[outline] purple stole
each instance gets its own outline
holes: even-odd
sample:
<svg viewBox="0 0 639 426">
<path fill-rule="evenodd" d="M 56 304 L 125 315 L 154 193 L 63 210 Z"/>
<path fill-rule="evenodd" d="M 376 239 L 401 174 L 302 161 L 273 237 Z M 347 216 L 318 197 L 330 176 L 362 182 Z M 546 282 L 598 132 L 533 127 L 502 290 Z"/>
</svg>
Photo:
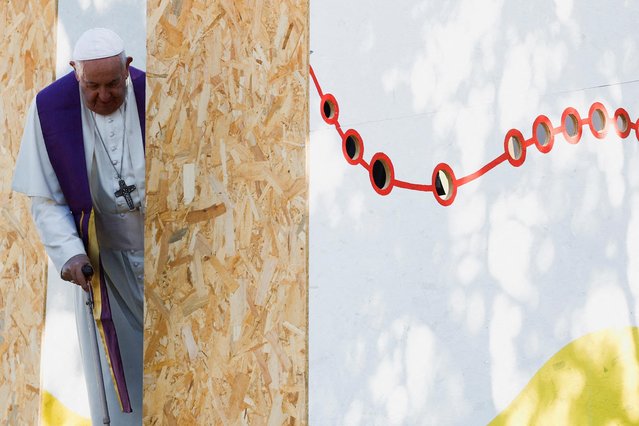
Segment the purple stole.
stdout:
<svg viewBox="0 0 639 426">
<path fill-rule="evenodd" d="M 47 151 L 49 158 L 75 222 L 76 227 L 94 267 L 98 266 L 99 283 L 92 288 L 95 302 L 94 316 L 105 347 L 113 379 L 123 412 L 132 412 L 117 336 L 111 313 L 103 269 L 100 261 L 94 234 L 94 216 L 89 181 L 87 173 L 83 138 L 81 112 L 81 102 L 78 82 L 73 71 L 38 92 L 36 99 L 37 109 Z M 133 85 L 142 135 L 143 144 L 145 139 L 145 72 L 129 66 L 129 72 Z M 92 252 L 97 254 L 92 257 Z"/>
</svg>

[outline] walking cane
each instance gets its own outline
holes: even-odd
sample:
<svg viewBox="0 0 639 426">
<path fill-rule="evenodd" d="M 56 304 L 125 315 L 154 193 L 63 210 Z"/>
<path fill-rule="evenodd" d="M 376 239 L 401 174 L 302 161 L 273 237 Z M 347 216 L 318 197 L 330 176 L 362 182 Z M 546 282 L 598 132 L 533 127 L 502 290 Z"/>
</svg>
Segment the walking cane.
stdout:
<svg viewBox="0 0 639 426">
<path fill-rule="evenodd" d="M 102 406 L 103 420 L 103 425 L 110 425 L 110 420 L 106 395 L 100 360 L 98 343 L 96 329 L 93 317 L 93 305 L 92 288 L 85 292 L 85 303 L 88 307 L 89 311 L 88 324 L 91 336 L 89 340 L 92 340 L 91 346 L 91 350 L 94 363 L 95 374 L 98 381 L 98 390 L 100 394 Z M 81 270 L 86 279 L 89 283 L 94 273 L 93 267 L 89 264 L 85 264 Z"/>
</svg>

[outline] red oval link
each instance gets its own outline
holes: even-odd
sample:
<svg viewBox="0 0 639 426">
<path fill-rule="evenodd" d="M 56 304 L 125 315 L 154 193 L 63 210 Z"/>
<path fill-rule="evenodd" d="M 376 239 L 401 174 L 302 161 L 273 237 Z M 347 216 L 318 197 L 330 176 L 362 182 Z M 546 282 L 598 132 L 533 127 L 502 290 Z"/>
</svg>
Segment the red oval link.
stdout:
<svg viewBox="0 0 639 426">
<path fill-rule="evenodd" d="M 383 195 L 388 195 L 392 191 L 394 184 L 394 168 L 392 163 L 389 157 L 385 153 L 377 152 L 372 158 L 370 162 L 370 166 L 369 175 L 371 183 L 374 189 L 378 194 Z M 379 188 L 376 184 L 374 180 L 374 174 L 373 174 L 375 163 L 380 160 L 385 167 L 387 175 L 387 183 L 383 188 Z"/>
<path fill-rule="evenodd" d="M 507 132 L 504 141 L 504 150 L 508 159 L 509 163 L 515 167 L 519 167 L 524 163 L 526 156 L 526 150 L 525 139 L 520 131 L 516 129 L 512 129 Z M 517 159 L 511 156 L 509 148 L 509 142 L 512 137 L 518 139 L 520 143 L 521 153 L 520 158 Z"/>
<path fill-rule="evenodd" d="M 609 124 L 610 119 L 607 113 L 605 106 L 601 102 L 596 102 L 592 104 L 588 115 L 589 119 L 589 126 L 592 133 L 595 137 L 599 139 L 603 139 L 607 135 L 610 123 Z M 597 111 L 601 112 L 603 120 L 603 128 L 599 131 L 595 128 L 594 123 L 594 115 Z"/>
<path fill-rule="evenodd" d="M 328 124 L 333 125 L 338 122 L 339 114 L 339 107 L 337 102 L 335 98 L 332 94 L 326 94 L 321 97 L 320 108 L 321 114 L 324 121 Z M 331 106 L 332 112 L 332 116 L 327 116 L 325 112 L 324 106 L 327 101 Z"/>
<path fill-rule="evenodd" d="M 356 165 L 360 163 L 363 157 L 364 152 L 364 148 L 363 141 L 360 135 L 357 131 L 353 129 L 348 129 L 344 134 L 342 140 L 342 149 L 344 157 L 348 163 L 352 165 Z M 351 159 L 347 151 L 347 141 L 349 137 L 353 137 L 357 142 L 358 151 L 356 154 L 356 156 Z"/>
<path fill-rule="evenodd" d="M 433 194 L 438 203 L 443 206 L 450 206 L 454 201 L 456 197 L 457 193 L 457 187 L 458 187 L 456 178 L 452 168 L 448 164 L 444 163 L 439 163 L 434 169 L 432 176 L 432 180 Z M 451 189 L 447 197 L 445 198 L 438 194 L 436 188 L 436 180 L 438 175 L 440 171 L 442 171 L 449 176 Z"/>
<path fill-rule="evenodd" d="M 554 136 L 552 123 L 548 117 L 544 115 L 540 115 L 534 122 L 532 128 L 532 138 L 534 143 L 539 151 L 545 154 L 551 151 L 554 144 Z M 546 130 L 548 135 L 548 139 L 545 145 L 541 143 L 538 139 L 537 134 L 537 127 L 540 125 L 544 126 Z"/>
<path fill-rule="evenodd" d="M 567 107 L 562 114 L 561 125 L 562 133 L 567 142 L 571 144 L 576 144 L 580 141 L 583 131 L 583 124 L 580 116 L 577 110 L 572 107 Z M 565 125 L 566 119 L 570 116 L 574 117 L 574 123 L 576 131 L 576 135 L 570 135 Z"/>
<path fill-rule="evenodd" d="M 628 137 L 630 133 L 632 123 L 629 116 L 628 112 L 623 108 L 619 108 L 615 111 L 613 121 L 614 119 L 614 126 L 616 134 L 620 137 L 624 139 Z M 623 130 L 620 129 L 617 122 L 620 117 L 626 124 L 626 128 Z"/>
</svg>

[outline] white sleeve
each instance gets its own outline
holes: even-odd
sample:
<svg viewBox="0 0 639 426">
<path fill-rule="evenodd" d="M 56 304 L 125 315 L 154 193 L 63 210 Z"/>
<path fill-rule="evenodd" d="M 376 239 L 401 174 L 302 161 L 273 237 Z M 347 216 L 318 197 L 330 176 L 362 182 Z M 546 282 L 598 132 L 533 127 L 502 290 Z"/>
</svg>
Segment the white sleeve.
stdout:
<svg viewBox="0 0 639 426">
<path fill-rule="evenodd" d="M 14 191 L 21 192 L 31 197 L 31 212 L 42 241 L 57 270 L 60 271 L 65 262 L 73 256 L 85 252 L 82 242 L 78 235 L 73 218 L 63 195 L 56 175 L 51 165 L 44 142 L 35 99 L 30 106 L 27 116 L 23 135 L 14 173 L 12 187 Z"/>
<path fill-rule="evenodd" d="M 50 199 L 42 197 L 31 197 L 31 212 L 37 229 L 48 254 L 59 273 L 64 264 L 72 257 L 78 254 L 86 254 L 82 241 L 79 237 L 77 231 L 72 215 L 67 205 L 57 203 Z"/>
<path fill-rule="evenodd" d="M 55 201 L 59 204 L 66 204 L 56 175 L 51 165 L 44 142 L 35 99 L 33 100 L 28 112 L 23 135 L 13 177 L 12 190 L 31 196 L 44 197 Z"/>
</svg>

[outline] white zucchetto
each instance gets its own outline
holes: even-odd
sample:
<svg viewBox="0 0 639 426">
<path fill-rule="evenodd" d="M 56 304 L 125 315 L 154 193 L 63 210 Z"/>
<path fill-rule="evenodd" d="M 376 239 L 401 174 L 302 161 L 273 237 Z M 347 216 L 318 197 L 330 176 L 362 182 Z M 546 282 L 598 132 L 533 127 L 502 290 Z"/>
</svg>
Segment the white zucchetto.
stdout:
<svg viewBox="0 0 639 426">
<path fill-rule="evenodd" d="M 123 41 L 116 33 L 111 30 L 103 28 L 93 28 L 84 32 L 77 41 L 74 48 L 72 59 L 75 61 L 80 61 L 100 59 L 115 56 L 124 51 L 124 45 Z"/>
</svg>

